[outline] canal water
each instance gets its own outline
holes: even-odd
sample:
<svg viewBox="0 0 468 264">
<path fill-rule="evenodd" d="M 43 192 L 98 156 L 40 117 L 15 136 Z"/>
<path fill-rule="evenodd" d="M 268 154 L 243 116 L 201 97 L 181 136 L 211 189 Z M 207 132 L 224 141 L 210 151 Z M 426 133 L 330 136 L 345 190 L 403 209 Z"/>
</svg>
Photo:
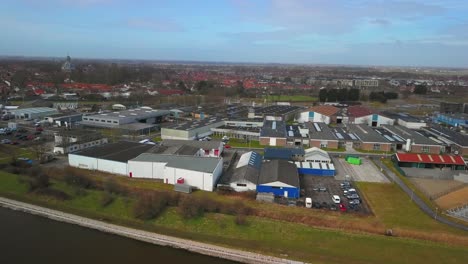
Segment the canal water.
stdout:
<svg viewBox="0 0 468 264">
<path fill-rule="evenodd" d="M 227 264 L 236 263 L 220 259 L 196 254 L 182 250 L 159 246 L 93 230 L 69 224 L 55 221 L 45 218 L 11 210 L 0 207 L 0 262 L 5 264 L 28 263 L 40 264 L 45 263 L 84 263 L 88 264 L 97 263 L 101 264 L 110 263 L 114 264 L 125 263 L 163 263 L 176 264 L 180 263 L 201 264 Z"/>
</svg>

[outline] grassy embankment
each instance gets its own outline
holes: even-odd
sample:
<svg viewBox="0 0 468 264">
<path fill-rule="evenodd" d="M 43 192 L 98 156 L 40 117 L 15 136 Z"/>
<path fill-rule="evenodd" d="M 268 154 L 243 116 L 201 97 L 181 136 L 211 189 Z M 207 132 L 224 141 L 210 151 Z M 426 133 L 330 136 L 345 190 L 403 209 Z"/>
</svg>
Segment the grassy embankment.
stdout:
<svg viewBox="0 0 468 264">
<path fill-rule="evenodd" d="M 329 213 L 318 210 L 311 210 L 250 202 L 256 209 L 264 214 L 273 213 L 267 217 L 249 216 L 247 225 L 236 225 L 233 216 L 221 214 L 210 213 L 194 219 L 184 219 L 177 212 L 176 208 L 169 207 L 161 216 L 147 222 L 134 219 L 132 209 L 135 202 L 132 198 L 118 196 L 109 206 L 103 207 L 99 203 L 104 192 L 95 190 L 87 190 L 78 195 L 75 188 L 57 180 L 53 180 L 53 188 L 66 192 L 73 198 L 63 201 L 32 193 L 28 193 L 26 184 L 20 182 L 17 175 L 0 172 L 0 195 L 65 211 L 111 222 L 180 237 L 237 248 L 317 263 L 425 263 L 427 259 L 440 263 L 462 263 L 468 256 L 468 237 L 455 230 L 434 221 L 421 212 L 406 198 L 396 186 L 387 184 L 358 183 L 374 209 L 375 217 L 359 217 L 351 214 Z M 444 236 L 451 245 L 414 239 L 390 237 L 361 233 L 352 233 L 326 228 L 315 228 L 308 226 L 309 218 L 320 217 L 327 222 L 332 221 L 342 222 L 344 230 L 347 224 L 360 222 L 377 226 L 393 227 L 400 230 L 395 232 L 403 234 L 404 230 L 415 230 L 413 234 L 406 234 L 411 237 L 430 232 L 439 237 Z M 162 183 L 143 180 L 137 180 L 119 177 L 118 183 L 136 188 L 157 189 L 171 189 Z M 287 215 L 294 219 L 301 218 L 303 223 L 272 220 L 273 215 Z M 194 196 L 207 196 L 221 200 L 232 200 L 233 198 L 205 192 L 194 192 Z"/>
</svg>

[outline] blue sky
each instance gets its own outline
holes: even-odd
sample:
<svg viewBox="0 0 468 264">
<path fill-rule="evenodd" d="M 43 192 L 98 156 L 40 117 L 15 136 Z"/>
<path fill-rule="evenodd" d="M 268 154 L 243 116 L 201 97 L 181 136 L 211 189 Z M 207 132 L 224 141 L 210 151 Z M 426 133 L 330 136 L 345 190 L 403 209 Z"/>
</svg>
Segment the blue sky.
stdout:
<svg viewBox="0 0 468 264">
<path fill-rule="evenodd" d="M 374 0 L 151 0 L 3 0 L 0 12 L 0 22 L 2 28 L 0 55 L 49 56 L 65 57 L 68 52 L 72 57 L 216 61 L 280 63 L 426 66 L 468 67 L 468 0 L 416 0 L 412 1 Z"/>
</svg>

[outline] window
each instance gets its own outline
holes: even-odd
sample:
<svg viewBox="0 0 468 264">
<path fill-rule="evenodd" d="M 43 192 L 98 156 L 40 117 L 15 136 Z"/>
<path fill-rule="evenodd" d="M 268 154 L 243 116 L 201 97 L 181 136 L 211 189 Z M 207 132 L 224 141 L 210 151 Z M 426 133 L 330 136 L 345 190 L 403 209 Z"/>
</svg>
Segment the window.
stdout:
<svg viewBox="0 0 468 264">
<path fill-rule="evenodd" d="M 273 189 L 281 189 L 283 187 L 272 186 Z"/>
<path fill-rule="evenodd" d="M 107 123 L 111 123 L 112 121 L 111 120 L 107 120 Z"/>
<path fill-rule="evenodd" d="M 374 144 L 373 147 L 374 152 L 375 151 L 379 151 L 381 149 L 381 145 L 379 144 Z"/>
<path fill-rule="evenodd" d="M 113 123 L 117 124 L 118 122 L 117 121 L 113 121 Z"/>
<path fill-rule="evenodd" d="M 242 187 L 246 187 L 247 185 L 248 184 L 244 184 L 238 183 L 237 186 Z"/>
<path fill-rule="evenodd" d="M 422 149 L 422 153 L 429 153 L 430 151 L 430 147 L 428 146 L 423 146 Z"/>
<path fill-rule="evenodd" d="M 101 122 L 106 122 L 106 120 L 101 120 Z"/>
</svg>

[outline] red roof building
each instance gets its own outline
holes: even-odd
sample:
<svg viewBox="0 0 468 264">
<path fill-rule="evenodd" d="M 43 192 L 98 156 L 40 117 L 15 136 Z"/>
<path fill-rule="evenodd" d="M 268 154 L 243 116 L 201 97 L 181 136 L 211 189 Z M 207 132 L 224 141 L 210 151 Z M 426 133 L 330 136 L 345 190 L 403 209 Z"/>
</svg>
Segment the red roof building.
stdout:
<svg viewBox="0 0 468 264">
<path fill-rule="evenodd" d="M 466 166 L 464 159 L 460 156 L 444 155 L 425 154 L 403 153 L 398 153 L 394 155 L 399 163 L 418 163 L 427 164 L 448 165 Z"/>
</svg>

